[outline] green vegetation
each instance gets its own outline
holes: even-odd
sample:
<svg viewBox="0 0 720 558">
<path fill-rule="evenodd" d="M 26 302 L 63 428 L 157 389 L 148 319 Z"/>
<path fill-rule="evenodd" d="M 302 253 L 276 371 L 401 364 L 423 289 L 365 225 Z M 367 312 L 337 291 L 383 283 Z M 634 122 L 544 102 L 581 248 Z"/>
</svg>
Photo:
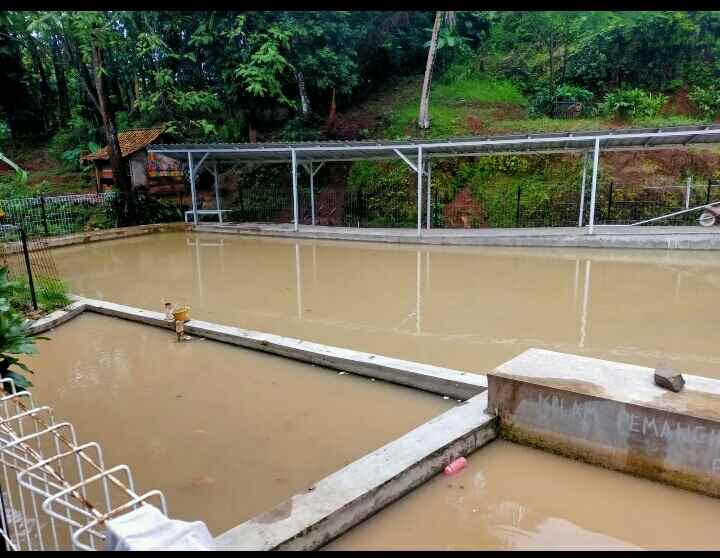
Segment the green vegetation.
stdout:
<svg viewBox="0 0 720 558">
<path fill-rule="evenodd" d="M 435 85 L 430 96 L 430 111 L 432 126 L 427 132 L 428 137 L 445 137 L 472 132 L 467 119 L 472 116 L 485 116 L 490 118 L 496 113 L 523 107 L 527 101 L 516 85 L 508 80 L 476 79 L 466 77 L 448 82 L 440 82 Z M 417 90 L 416 95 L 410 97 L 397 106 L 392 107 L 390 121 L 384 132 L 387 138 L 400 138 L 418 135 L 414 128 L 417 115 L 420 92 L 415 83 L 411 83 L 410 87 Z"/>
<path fill-rule="evenodd" d="M 639 118 L 652 118 L 657 116 L 669 98 L 665 95 L 661 94 L 654 95 L 638 88 L 631 89 L 620 89 L 606 94 L 603 102 L 598 105 L 598 110 L 600 114 L 622 120 L 631 120 Z"/>
<path fill-rule="evenodd" d="M 38 309 L 43 314 L 48 313 L 68 305 L 71 302 L 68 296 L 69 288 L 65 283 L 56 278 L 45 277 L 41 276 L 33 276 L 34 287 L 35 286 Z M 26 280 L 16 280 L 16 287 L 10 300 L 11 305 L 17 310 L 26 313 L 33 311 L 32 304 L 32 299 L 29 285 Z"/>
<path fill-rule="evenodd" d="M 23 142 L 46 145 L 56 169 L 28 167 L 30 179 L 24 183 L 9 174 L 0 175 L 0 197 L 19 197 L 34 192 L 87 189 L 89 172 L 77 163 L 80 156 L 112 141 L 119 129 L 168 123 L 171 140 L 233 142 L 428 137 L 595 130 L 610 127 L 657 127 L 707 123 L 720 115 L 720 13 L 709 11 L 592 11 L 326 12 L 165 11 L 25 12 L 0 13 L 0 60 L 6 77 L 0 95 L 0 147 L 16 150 Z M 528 204 L 565 196 L 565 182 L 576 184 L 577 175 L 560 180 L 548 171 L 494 170 L 465 175 L 464 163 L 447 161 L 438 167 L 438 175 L 458 176 L 443 186 L 435 204 L 438 211 L 470 192 L 477 219 L 510 221 L 510 199 L 519 187 Z M 415 200 L 413 180 L 403 165 L 355 165 L 349 171 L 352 205 L 343 220 L 409 223 Z M 280 218 L 287 205 L 283 169 L 268 171 L 243 170 L 234 208 L 236 218 Z M 127 187 L 123 172 L 117 172 L 119 196 L 112 215 L 78 216 L 78 228 L 177 218 L 177 209 L 161 204 L 142 209 Z M 429 129 L 418 129 L 421 91 L 431 45 L 434 53 L 428 106 Z M 607 166 L 603 178 L 610 180 L 623 169 Z M 679 176 L 695 163 L 689 160 L 671 171 Z M 382 203 L 394 204 L 392 215 L 379 209 Z M 402 188 L 389 199 L 386 189 Z"/>
<path fill-rule="evenodd" d="M 35 340 L 47 338 L 31 335 L 28 331 L 24 316 L 15 307 L 14 303 L 17 299 L 18 292 L 23 290 L 21 284 L 9 280 L 7 267 L 0 267 L 0 378 L 13 380 L 18 389 L 25 389 L 32 387 L 32 383 L 22 372 L 33 373 L 30 369 L 18 359 L 18 355 L 30 355 L 36 352 Z"/>
</svg>

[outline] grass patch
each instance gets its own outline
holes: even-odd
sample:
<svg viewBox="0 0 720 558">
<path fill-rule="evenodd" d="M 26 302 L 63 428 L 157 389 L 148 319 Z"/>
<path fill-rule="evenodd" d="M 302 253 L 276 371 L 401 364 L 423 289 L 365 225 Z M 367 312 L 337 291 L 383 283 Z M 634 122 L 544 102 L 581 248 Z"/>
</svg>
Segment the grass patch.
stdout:
<svg viewBox="0 0 720 558">
<path fill-rule="evenodd" d="M 432 86 L 430 97 L 430 106 L 431 128 L 423 133 L 416 129 L 422 81 L 414 81 L 406 84 L 398 95 L 403 100 L 391 108 L 388 127 L 382 132 L 385 137 L 395 139 L 420 136 L 429 137 L 443 137 L 457 135 L 466 135 L 473 132 L 468 120 L 469 116 L 483 114 L 490 118 L 492 113 L 492 107 L 502 106 L 522 109 L 526 103 L 526 99 L 513 83 L 507 80 L 473 79 L 467 78 L 447 83 L 437 83 Z"/>
<path fill-rule="evenodd" d="M 69 290 L 67 284 L 59 279 L 40 276 L 34 276 L 33 279 L 36 293 L 38 308 L 42 313 L 49 313 L 57 309 L 67 306 L 71 301 L 68 294 Z M 19 284 L 12 294 L 11 301 L 12 306 L 25 313 L 32 311 L 32 298 L 29 283 L 24 279 L 16 280 Z"/>
<path fill-rule="evenodd" d="M 372 134 L 387 139 L 435 138 L 472 135 L 496 135 L 518 133 L 531 133 L 585 131 L 615 128 L 651 128 L 707 124 L 701 117 L 673 114 L 647 118 L 640 118 L 623 122 L 597 117 L 572 119 L 534 118 L 525 117 L 527 100 L 513 82 L 505 80 L 463 78 L 448 83 L 438 79 L 432 86 L 430 101 L 431 129 L 422 132 L 415 127 L 418 116 L 422 77 L 418 77 L 402 81 L 382 96 L 381 102 L 367 102 L 365 110 L 382 114 L 385 125 Z"/>
</svg>

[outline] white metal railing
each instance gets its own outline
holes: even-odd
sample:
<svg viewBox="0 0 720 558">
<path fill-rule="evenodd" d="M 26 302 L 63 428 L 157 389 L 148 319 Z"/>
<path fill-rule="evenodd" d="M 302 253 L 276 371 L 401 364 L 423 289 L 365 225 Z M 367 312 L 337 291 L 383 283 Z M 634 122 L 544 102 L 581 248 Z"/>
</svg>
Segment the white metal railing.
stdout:
<svg viewBox="0 0 720 558">
<path fill-rule="evenodd" d="M 621 227 L 638 226 L 657 221 L 700 210 L 709 208 L 720 205 L 720 201 L 688 208 L 649 219 L 628 224 L 596 224 L 595 227 Z"/>
<path fill-rule="evenodd" d="M 163 494 L 156 489 L 140 495 L 136 493 L 130 468 L 125 464 L 106 469 L 100 445 L 94 442 L 79 444 L 73 425 L 67 422 L 56 422 L 52 408 L 47 406 L 37 406 L 29 392 L 17 390 L 12 379 L 3 379 L 0 404 L 0 535 L 8 550 L 52 550 L 71 549 L 94 550 L 102 547 L 105 537 L 103 525 L 109 519 L 136 508 L 152 498 L 156 499 L 163 513 L 167 514 L 166 504 Z"/>
</svg>

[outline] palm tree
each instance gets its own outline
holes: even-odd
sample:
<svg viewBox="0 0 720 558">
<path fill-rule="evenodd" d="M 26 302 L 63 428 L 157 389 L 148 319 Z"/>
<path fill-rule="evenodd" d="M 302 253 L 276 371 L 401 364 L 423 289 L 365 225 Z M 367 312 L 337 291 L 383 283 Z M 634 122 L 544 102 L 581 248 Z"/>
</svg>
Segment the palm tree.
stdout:
<svg viewBox="0 0 720 558">
<path fill-rule="evenodd" d="M 437 11 L 432 32 L 421 96 L 418 123 L 418 127 L 422 129 L 427 129 L 430 127 L 429 108 L 429 100 L 431 79 L 438 45 L 438 37 L 441 25 L 443 20 L 450 30 L 455 26 L 455 11 Z"/>
</svg>

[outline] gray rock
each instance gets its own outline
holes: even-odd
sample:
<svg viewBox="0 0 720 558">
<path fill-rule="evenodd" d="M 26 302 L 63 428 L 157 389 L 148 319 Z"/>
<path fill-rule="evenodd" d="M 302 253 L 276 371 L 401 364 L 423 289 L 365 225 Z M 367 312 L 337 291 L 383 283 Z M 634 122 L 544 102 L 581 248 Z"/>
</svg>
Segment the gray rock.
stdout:
<svg viewBox="0 0 720 558">
<path fill-rule="evenodd" d="M 656 385 L 662 388 L 670 390 L 677 393 L 683 389 L 685 382 L 681 373 L 667 366 L 658 366 L 654 373 L 654 381 Z"/>
</svg>

